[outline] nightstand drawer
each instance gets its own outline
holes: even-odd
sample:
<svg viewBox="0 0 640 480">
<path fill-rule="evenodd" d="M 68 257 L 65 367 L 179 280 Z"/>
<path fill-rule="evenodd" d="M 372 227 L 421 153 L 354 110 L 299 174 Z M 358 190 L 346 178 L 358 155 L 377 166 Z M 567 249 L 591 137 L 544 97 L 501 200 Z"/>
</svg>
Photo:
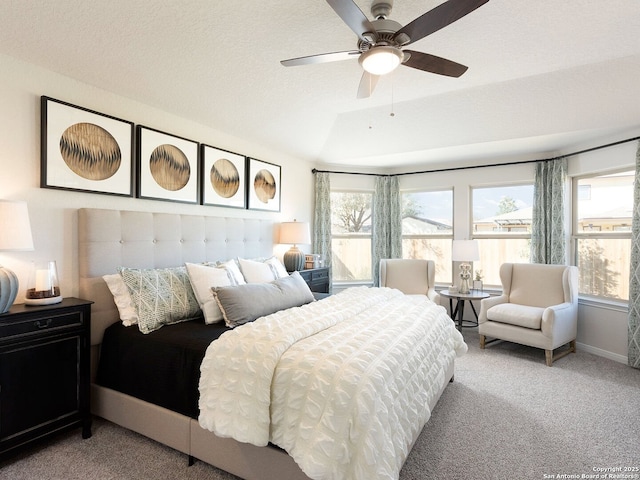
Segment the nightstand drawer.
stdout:
<svg viewBox="0 0 640 480">
<path fill-rule="evenodd" d="M 329 269 L 320 269 L 316 270 L 311 270 L 311 280 L 312 282 L 327 279 L 329 275 L 328 270 Z"/>
<path fill-rule="evenodd" d="M 27 316 L 23 319 L 17 321 L 14 317 L 10 323 L 5 323 L 0 316 L 0 342 L 12 340 L 20 336 L 29 336 L 49 332 L 79 327 L 83 325 L 85 321 L 84 316 L 77 311 L 61 314 L 56 314 L 52 312 L 48 315 L 41 315 L 37 317 Z"/>
<path fill-rule="evenodd" d="M 312 292 L 321 293 L 329 293 L 330 289 L 329 269 L 325 266 L 320 268 L 303 270 L 298 272 L 309 286 Z"/>
</svg>

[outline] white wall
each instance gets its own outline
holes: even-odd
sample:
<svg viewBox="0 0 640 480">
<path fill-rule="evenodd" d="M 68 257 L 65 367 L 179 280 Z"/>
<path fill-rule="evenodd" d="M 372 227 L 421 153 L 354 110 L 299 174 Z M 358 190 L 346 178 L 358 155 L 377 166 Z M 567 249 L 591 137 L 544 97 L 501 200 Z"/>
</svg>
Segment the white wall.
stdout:
<svg viewBox="0 0 640 480">
<path fill-rule="evenodd" d="M 78 296 L 77 233 L 77 208 L 86 207 L 200 214 L 250 218 L 270 218 L 277 222 L 293 220 L 312 222 L 313 180 L 309 163 L 281 156 L 281 154 L 194 122 L 93 87 L 43 69 L 0 55 L 0 179 L 0 199 L 26 200 L 28 204 L 35 247 L 33 252 L 0 252 L 0 264 L 12 269 L 18 276 L 21 285 L 16 302 L 23 302 L 25 288 L 32 261 L 57 260 L 62 296 Z M 200 142 L 280 165 L 282 169 L 281 213 L 275 213 L 195 205 L 39 188 L 40 182 L 40 95 L 47 96 Z M 277 245 L 276 254 L 282 253 L 288 247 Z"/>
</svg>

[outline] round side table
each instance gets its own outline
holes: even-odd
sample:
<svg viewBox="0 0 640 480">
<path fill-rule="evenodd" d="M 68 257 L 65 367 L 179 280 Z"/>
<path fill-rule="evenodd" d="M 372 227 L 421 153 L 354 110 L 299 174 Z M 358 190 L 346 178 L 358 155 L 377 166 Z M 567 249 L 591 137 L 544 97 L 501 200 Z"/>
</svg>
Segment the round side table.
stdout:
<svg viewBox="0 0 640 480">
<path fill-rule="evenodd" d="M 490 296 L 489 294 L 478 290 L 470 290 L 470 292 L 466 294 L 455 292 L 451 292 L 448 290 L 443 290 L 438 293 L 444 297 L 449 298 L 451 317 L 456 323 L 456 316 L 457 318 L 457 328 L 461 331 L 463 326 L 478 326 L 478 314 L 471 300 L 481 300 Z M 464 306 L 465 301 L 469 301 L 470 304 L 476 319 L 476 322 L 469 325 L 463 325 Z M 456 305 L 454 311 L 453 304 L 453 299 L 456 299 Z"/>
</svg>

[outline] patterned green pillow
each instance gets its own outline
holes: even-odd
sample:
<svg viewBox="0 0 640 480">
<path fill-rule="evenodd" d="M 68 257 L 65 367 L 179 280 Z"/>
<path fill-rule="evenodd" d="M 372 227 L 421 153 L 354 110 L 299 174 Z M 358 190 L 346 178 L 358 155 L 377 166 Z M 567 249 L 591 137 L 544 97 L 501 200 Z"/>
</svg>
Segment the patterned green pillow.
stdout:
<svg viewBox="0 0 640 480">
<path fill-rule="evenodd" d="M 157 269 L 137 269 L 121 267 L 118 270 L 129 290 L 134 305 L 138 314 L 138 325 L 141 333 L 149 333 L 166 325 L 193 319 L 199 316 L 201 312 L 190 283 L 187 272 L 185 267 Z"/>
</svg>

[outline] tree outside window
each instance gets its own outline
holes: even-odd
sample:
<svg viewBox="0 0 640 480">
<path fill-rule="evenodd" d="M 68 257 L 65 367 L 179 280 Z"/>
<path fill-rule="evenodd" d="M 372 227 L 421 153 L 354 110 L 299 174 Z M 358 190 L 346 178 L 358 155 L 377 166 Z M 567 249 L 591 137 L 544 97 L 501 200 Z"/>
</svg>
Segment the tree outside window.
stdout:
<svg viewBox="0 0 640 480">
<path fill-rule="evenodd" d="M 371 219 L 372 211 L 372 192 L 339 192 L 331 191 L 332 231 L 332 259 L 333 281 L 337 283 L 342 282 L 372 282 L 372 260 L 371 249 L 372 227 Z"/>
</svg>

